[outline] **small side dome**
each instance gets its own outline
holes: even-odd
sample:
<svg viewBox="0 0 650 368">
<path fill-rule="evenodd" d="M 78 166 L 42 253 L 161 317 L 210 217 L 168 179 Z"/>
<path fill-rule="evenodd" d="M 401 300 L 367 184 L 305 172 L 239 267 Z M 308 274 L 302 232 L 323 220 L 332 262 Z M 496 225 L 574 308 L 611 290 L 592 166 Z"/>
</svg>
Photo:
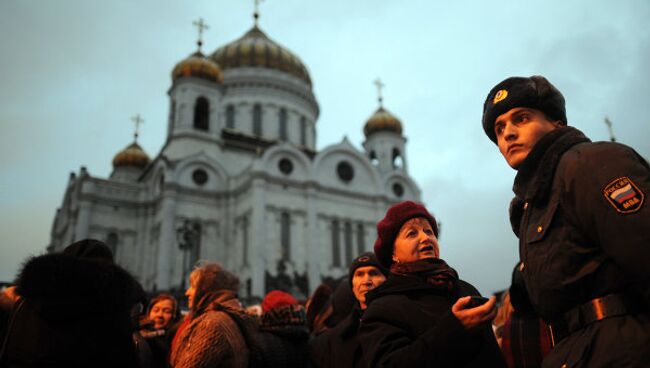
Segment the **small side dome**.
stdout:
<svg viewBox="0 0 650 368">
<path fill-rule="evenodd" d="M 184 77 L 195 77 L 205 79 L 222 85 L 224 79 L 222 71 L 218 64 L 212 60 L 204 56 L 201 52 L 198 51 L 177 64 L 172 71 L 172 80 L 175 82 L 177 78 Z"/>
<path fill-rule="evenodd" d="M 387 131 L 396 133 L 402 135 L 402 126 L 400 121 L 393 115 L 382 107 L 379 107 L 375 113 L 369 118 L 364 127 L 364 133 L 366 137 L 376 132 L 383 131 Z"/>
<path fill-rule="evenodd" d="M 149 157 L 138 144 L 134 142 L 123 150 L 116 154 L 113 160 L 113 168 L 124 167 L 134 167 L 143 168 L 147 166 L 150 161 Z"/>
</svg>

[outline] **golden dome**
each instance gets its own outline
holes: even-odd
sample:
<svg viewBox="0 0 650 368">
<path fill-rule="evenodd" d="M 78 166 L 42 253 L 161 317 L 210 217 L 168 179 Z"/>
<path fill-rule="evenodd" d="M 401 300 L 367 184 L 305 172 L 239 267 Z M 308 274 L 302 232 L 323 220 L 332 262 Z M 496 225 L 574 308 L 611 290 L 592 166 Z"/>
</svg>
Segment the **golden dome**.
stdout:
<svg viewBox="0 0 650 368">
<path fill-rule="evenodd" d="M 143 168 L 150 162 L 150 158 L 148 156 L 138 144 L 134 142 L 116 155 L 113 160 L 113 168 L 131 166 L 136 167 Z"/>
<path fill-rule="evenodd" d="M 238 39 L 216 50 L 211 56 L 214 61 L 224 69 L 242 67 L 261 67 L 278 70 L 282 71 L 299 78 L 311 86 L 311 80 L 308 71 L 300 59 L 291 52 L 270 39 L 255 25 L 251 30 Z"/>
<path fill-rule="evenodd" d="M 223 74 L 219 66 L 215 62 L 204 56 L 201 52 L 198 51 L 177 64 L 172 72 L 172 80 L 175 80 L 180 77 L 186 77 L 190 76 L 205 79 L 219 84 L 223 83 Z"/>
<path fill-rule="evenodd" d="M 393 115 L 382 107 L 379 107 L 375 113 L 369 118 L 364 127 L 364 132 L 365 136 L 369 136 L 371 134 L 375 132 L 382 131 L 388 131 L 396 133 L 402 135 L 402 126 L 400 121 Z"/>
</svg>

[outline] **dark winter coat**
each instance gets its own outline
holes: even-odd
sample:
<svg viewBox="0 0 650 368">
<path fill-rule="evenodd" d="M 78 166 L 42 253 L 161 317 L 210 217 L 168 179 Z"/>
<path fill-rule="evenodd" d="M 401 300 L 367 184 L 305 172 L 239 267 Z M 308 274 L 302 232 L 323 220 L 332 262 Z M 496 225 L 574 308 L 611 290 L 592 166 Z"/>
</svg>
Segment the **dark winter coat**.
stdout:
<svg viewBox="0 0 650 368">
<path fill-rule="evenodd" d="M 304 307 L 297 304 L 275 308 L 264 313 L 261 318 L 260 330 L 258 336 L 261 346 L 260 345 L 263 363 L 263 367 L 294 368 L 302 368 L 308 366 L 308 349 L 309 331 L 307 327 L 305 312 Z"/>
<path fill-rule="evenodd" d="M 539 141 L 519 169 L 513 188 L 516 196 L 511 205 L 511 223 L 520 240 L 521 269 L 532 305 L 547 322 L 555 321 L 577 306 L 611 293 L 623 294 L 629 297 L 636 311 L 627 315 L 608 318 L 592 323 L 559 342 L 544 361 L 544 366 L 558 367 L 566 363 L 569 367 L 584 366 L 594 367 L 607 366 L 648 366 L 650 361 L 650 321 L 648 315 L 647 298 L 650 287 L 650 208 L 646 202 L 650 187 L 650 167 L 633 149 L 620 144 L 605 142 L 592 143 L 578 130 L 567 126 L 550 132 Z"/>
<path fill-rule="evenodd" d="M 6 348 L 3 362 L 12 367 L 134 367 L 137 363 L 132 336 L 134 329 L 130 314 L 131 308 L 142 295 L 138 284 L 127 272 L 112 263 L 85 259 L 65 254 L 49 254 L 30 259 L 21 271 L 17 283 L 17 292 L 23 299 L 15 305 L 7 337 Z"/>
<path fill-rule="evenodd" d="M 317 367 L 322 368 L 342 368 L 365 367 L 366 365 L 364 361 L 360 343 L 358 339 L 358 329 L 360 324 L 361 310 L 356 307 L 351 313 L 333 328 L 314 338 L 310 343 L 310 352 L 312 364 Z"/>
<path fill-rule="evenodd" d="M 479 294 L 475 288 L 460 279 L 451 292 L 441 290 L 429 284 L 422 278 L 414 276 L 393 274 L 381 286 L 367 294 L 369 305 L 363 316 L 359 332 L 359 340 L 362 345 L 364 359 L 368 367 L 506 367 L 489 323 L 468 331 L 452 313 L 450 309 L 459 297 Z"/>
</svg>

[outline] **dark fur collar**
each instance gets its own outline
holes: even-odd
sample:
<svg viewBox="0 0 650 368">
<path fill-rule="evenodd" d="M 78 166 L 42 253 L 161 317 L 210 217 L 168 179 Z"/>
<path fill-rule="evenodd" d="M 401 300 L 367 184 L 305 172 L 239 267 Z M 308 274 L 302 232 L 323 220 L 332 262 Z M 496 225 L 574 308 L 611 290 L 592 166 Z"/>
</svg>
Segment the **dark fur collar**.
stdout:
<svg viewBox="0 0 650 368">
<path fill-rule="evenodd" d="M 529 202 L 535 205 L 543 205 L 548 199 L 556 168 L 562 155 L 573 146 L 577 144 L 590 141 L 582 132 L 572 127 L 560 127 L 548 133 L 537 143 L 519 168 L 514 182 L 513 189 L 515 195 L 525 202 Z"/>
</svg>

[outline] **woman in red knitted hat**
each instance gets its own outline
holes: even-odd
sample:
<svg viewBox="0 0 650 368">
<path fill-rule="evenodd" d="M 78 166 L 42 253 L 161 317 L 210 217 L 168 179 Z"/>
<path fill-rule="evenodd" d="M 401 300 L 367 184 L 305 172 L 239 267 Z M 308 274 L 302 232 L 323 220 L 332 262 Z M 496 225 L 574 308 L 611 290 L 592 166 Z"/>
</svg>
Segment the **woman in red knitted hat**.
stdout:
<svg viewBox="0 0 650 368">
<path fill-rule="evenodd" d="M 472 285 L 459 279 L 456 271 L 439 258 L 438 229 L 435 219 L 422 205 L 411 201 L 405 201 L 392 206 L 377 226 L 378 237 L 374 246 L 375 253 L 383 266 L 390 269 L 391 275 L 382 286 L 369 292 L 366 296 L 368 306 L 363 317 L 359 334 L 365 360 L 372 367 L 384 366 L 453 367 L 506 367 L 493 334 L 490 323 L 496 313 L 494 297 L 480 305 L 472 305 L 479 293 Z"/>
</svg>

